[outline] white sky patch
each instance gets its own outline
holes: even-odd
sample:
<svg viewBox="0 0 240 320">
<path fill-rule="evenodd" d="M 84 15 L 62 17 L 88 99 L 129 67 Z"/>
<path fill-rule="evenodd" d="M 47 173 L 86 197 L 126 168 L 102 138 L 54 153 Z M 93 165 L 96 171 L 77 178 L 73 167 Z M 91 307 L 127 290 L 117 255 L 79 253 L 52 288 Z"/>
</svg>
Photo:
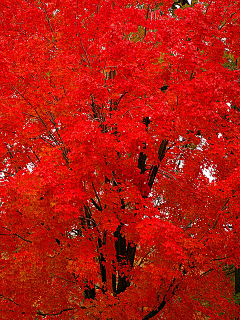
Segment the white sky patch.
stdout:
<svg viewBox="0 0 240 320">
<path fill-rule="evenodd" d="M 229 108 L 229 109 L 226 110 L 229 112 L 231 107 L 231 103 L 227 102 L 229 103 L 226 103 Z"/>
<path fill-rule="evenodd" d="M 183 168 L 184 164 L 184 160 L 179 160 L 178 163 L 178 167 L 179 169 Z"/>
<path fill-rule="evenodd" d="M 210 183 L 216 179 L 214 176 L 214 170 L 213 166 L 209 166 L 209 167 L 203 169 L 202 171 L 204 175 L 208 178 Z"/>
<path fill-rule="evenodd" d="M 52 14 L 54 15 L 52 16 L 54 16 L 59 12 L 61 11 L 57 9 L 55 10 L 54 10 Z"/>
<path fill-rule="evenodd" d="M 196 149 L 198 150 L 202 150 L 202 148 L 207 142 L 207 140 L 205 138 L 201 137 L 201 142 L 197 145 Z"/>
<path fill-rule="evenodd" d="M 30 173 L 32 173 L 33 170 L 35 166 L 34 167 L 33 163 L 28 163 L 26 166 Z"/>
</svg>

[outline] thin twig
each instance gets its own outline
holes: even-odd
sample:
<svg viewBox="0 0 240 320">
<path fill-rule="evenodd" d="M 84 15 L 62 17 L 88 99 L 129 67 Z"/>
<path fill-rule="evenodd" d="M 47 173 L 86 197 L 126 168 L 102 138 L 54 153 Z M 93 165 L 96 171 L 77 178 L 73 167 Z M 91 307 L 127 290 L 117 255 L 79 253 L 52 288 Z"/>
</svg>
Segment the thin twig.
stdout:
<svg viewBox="0 0 240 320">
<path fill-rule="evenodd" d="M 84 47 L 82 42 L 80 33 L 79 32 L 79 36 L 81 44 L 83 49 L 88 62 L 90 68 L 91 68 L 91 64 L 86 51 Z"/>
<path fill-rule="evenodd" d="M 94 185 L 92 181 L 92 185 L 96 196 L 99 203 L 100 211 L 102 211 L 102 207 L 101 202 L 96 190 Z"/>
<path fill-rule="evenodd" d="M 8 175 L 13 176 L 14 176 L 16 175 L 3 170 L 0 171 L 1 172 Z"/>
<path fill-rule="evenodd" d="M 43 7 L 42 6 L 43 11 L 46 15 L 46 19 L 50 28 L 52 32 L 54 32 L 52 26 L 51 26 L 49 18 L 45 8 Z"/>
<path fill-rule="evenodd" d="M 214 0 L 211 0 L 208 6 L 207 7 L 207 8 L 205 12 L 205 17 L 207 13 L 209 8 L 213 1 Z"/>
<path fill-rule="evenodd" d="M 51 143 L 45 138 L 41 136 L 38 137 L 43 140 L 49 144 L 53 147 L 55 147 L 55 145 Z"/>
<path fill-rule="evenodd" d="M 64 280 L 68 282 L 75 283 L 76 285 L 77 281 L 74 281 L 63 278 L 52 273 L 51 274 L 51 275 L 60 279 Z"/>
<path fill-rule="evenodd" d="M 37 311 L 37 314 L 42 316 L 45 317 L 49 315 L 52 316 L 56 316 L 62 314 L 64 312 L 70 311 L 76 309 L 74 308 L 70 307 L 72 308 L 67 308 L 55 313 L 44 313 L 40 311 Z M 86 307 L 82 307 L 80 308 L 84 308 Z"/>
<path fill-rule="evenodd" d="M 23 240 L 24 241 L 31 243 L 32 243 L 32 241 L 24 238 L 18 234 L 14 233 L 11 234 Z M 5 227 L 1 227 L 4 228 L 5 230 L 9 230 L 7 231 L 12 232 L 9 228 Z M 10 233 L 9 235 L 11 235 Z"/>
<path fill-rule="evenodd" d="M 201 274 L 200 277 L 202 277 L 208 274 L 215 269 L 211 269 Z"/>
<path fill-rule="evenodd" d="M 140 106 L 135 106 L 137 107 L 133 107 L 128 110 L 123 114 L 122 114 L 121 118 L 122 117 L 129 112 L 134 109 L 142 107 Z"/>
<path fill-rule="evenodd" d="M 155 251 L 155 248 L 151 248 L 153 249 L 149 249 L 151 250 L 145 254 L 141 259 L 139 263 L 137 263 L 137 266 L 141 266 L 141 265 L 144 261 L 147 256 Z"/>
<path fill-rule="evenodd" d="M 19 306 L 21 306 L 13 300 L 4 296 L 0 294 L 0 298 L 2 298 L 10 301 L 16 305 Z"/>
<path fill-rule="evenodd" d="M 28 154 L 27 155 L 28 159 L 30 160 L 32 164 L 36 167 L 36 165 L 32 160 Z"/>
</svg>

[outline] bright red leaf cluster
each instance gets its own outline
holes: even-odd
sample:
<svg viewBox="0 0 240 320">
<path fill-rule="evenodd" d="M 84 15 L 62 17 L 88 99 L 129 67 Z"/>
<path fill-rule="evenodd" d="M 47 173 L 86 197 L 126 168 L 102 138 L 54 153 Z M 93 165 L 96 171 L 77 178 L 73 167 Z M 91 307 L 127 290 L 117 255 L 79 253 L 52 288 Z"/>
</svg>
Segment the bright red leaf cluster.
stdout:
<svg viewBox="0 0 240 320">
<path fill-rule="evenodd" d="M 190 4 L 185 0 L 142 1 L 120 0 L 0 0 L 0 159 L 1 181 L 0 185 L 1 205 L 0 228 L 0 319 L 7 319 L 157 319 L 212 319 L 231 320 L 240 313 L 234 302 L 234 288 L 223 271 L 225 266 L 240 267 L 240 181 L 239 161 L 240 157 L 240 75 L 239 68 L 240 46 L 240 2 L 235 0 L 218 0 L 194 1 Z"/>
</svg>

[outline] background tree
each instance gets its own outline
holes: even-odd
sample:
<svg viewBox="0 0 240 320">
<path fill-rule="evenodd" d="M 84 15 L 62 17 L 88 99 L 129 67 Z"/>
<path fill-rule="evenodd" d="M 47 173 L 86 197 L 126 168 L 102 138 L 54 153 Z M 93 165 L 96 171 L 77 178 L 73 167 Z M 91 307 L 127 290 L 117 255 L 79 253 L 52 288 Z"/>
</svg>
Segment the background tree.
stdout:
<svg viewBox="0 0 240 320">
<path fill-rule="evenodd" d="M 211 319 L 233 319 L 239 312 L 233 301 L 233 288 L 223 272 L 223 265 L 240 266 L 239 253 L 239 176 L 239 110 L 240 2 L 232 0 L 220 0 L 194 3 L 162 1 L 67 1 L 2 0 L 0 4 L 0 62 L 2 70 L 0 77 L 0 106 L 1 194 L 0 247 L 1 251 L 0 276 L 0 313 L 2 319 L 148 319 L 196 319 L 204 317 Z"/>
</svg>

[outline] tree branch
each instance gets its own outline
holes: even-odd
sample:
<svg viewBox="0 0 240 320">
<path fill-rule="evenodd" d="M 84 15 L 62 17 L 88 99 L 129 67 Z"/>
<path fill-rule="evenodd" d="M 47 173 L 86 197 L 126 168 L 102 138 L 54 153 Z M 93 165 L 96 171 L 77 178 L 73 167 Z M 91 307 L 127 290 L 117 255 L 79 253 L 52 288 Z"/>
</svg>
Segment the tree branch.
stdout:
<svg viewBox="0 0 240 320">
<path fill-rule="evenodd" d="M 14 233 L 11 234 L 23 240 L 24 241 L 31 243 L 32 243 L 32 241 L 24 238 L 18 234 Z M 12 232 L 9 228 L 3 227 L 5 229 L 9 231 L 10 232 Z M 9 235 L 11 235 L 10 233 Z"/>
<path fill-rule="evenodd" d="M 175 279 L 174 278 L 173 283 L 171 283 L 162 300 L 162 301 L 157 308 L 153 310 L 145 316 L 142 320 L 146 320 L 151 318 L 158 314 L 164 307 L 166 305 L 167 301 L 167 295 L 171 288 L 174 284 L 173 284 Z"/>
<path fill-rule="evenodd" d="M 0 294 L 0 298 L 6 299 L 7 300 L 13 303 L 18 306 L 21 306 L 13 300 L 9 298 L 5 297 L 5 296 Z"/>
<path fill-rule="evenodd" d="M 70 311 L 76 309 L 74 308 L 68 308 L 64 309 L 58 312 L 54 313 L 44 313 L 40 311 L 37 311 L 37 314 L 42 316 L 45 317 L 49 315 L 54 316 L 56 316 L 62 314 L 64 312 Z M 86 308 L 84 307 L 80 307 L 84 309 Z"/>
<path fill-rule="evenodd" d="M 80 33 L 79 32 L 79 36 L 81 44 L 81 45 L 83 49 L 88 62 L 90 68 L 91 70 L 91 64 L 86 51 L 84 47 L 82 42 Z"/>
</svg>

